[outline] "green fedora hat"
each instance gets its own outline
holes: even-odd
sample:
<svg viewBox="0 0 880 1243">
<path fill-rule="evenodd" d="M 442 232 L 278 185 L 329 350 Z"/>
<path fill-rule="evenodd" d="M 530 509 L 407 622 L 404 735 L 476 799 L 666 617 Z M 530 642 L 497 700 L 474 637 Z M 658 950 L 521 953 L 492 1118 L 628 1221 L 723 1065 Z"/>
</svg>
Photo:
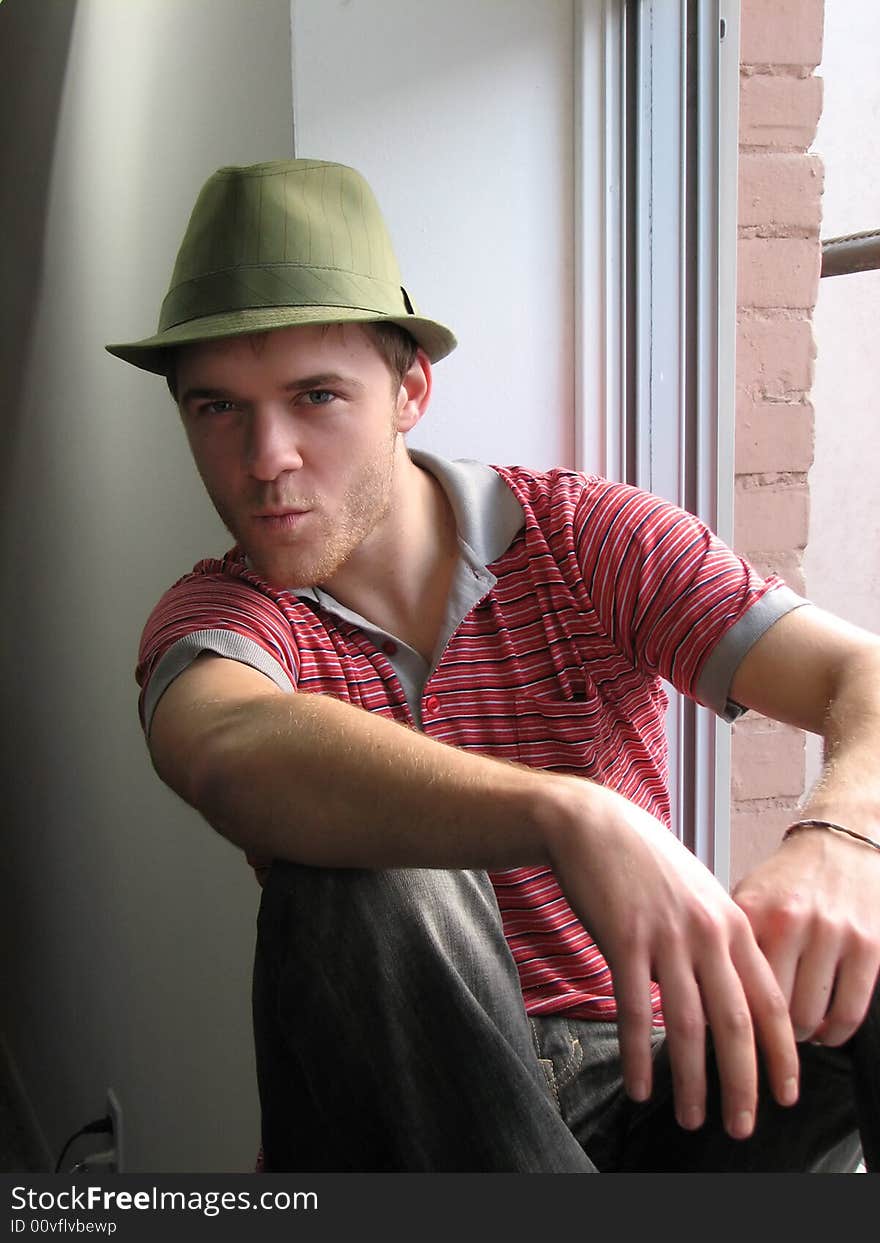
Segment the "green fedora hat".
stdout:
<svg viewBox="0 0 880 1243">
<path fill-rule="evenodd" d="M 135 342 L 107 345 L 108 352 L 142 369 L 166 375 L 169 349 L 189 344 L 298 325 L 356 322 L 386 322 L 405 327 L 434 363 L 455 349 L 456 338 L 446 326 L 420 315 L 402 283 L 388 232 L 373 194 L 360 174 L 344 165 L 303 159 L 221 168 L 208 179 L 198 197 L 178 254 L 168 292 L 163 302 L 156 334 Z"/>
</svg>

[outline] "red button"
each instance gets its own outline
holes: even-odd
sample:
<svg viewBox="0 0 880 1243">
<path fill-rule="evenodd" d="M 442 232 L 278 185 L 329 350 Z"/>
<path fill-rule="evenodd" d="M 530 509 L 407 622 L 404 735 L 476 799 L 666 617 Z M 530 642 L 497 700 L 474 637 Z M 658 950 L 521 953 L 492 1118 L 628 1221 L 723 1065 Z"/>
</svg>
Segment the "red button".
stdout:
<svg viewBox="0 0 880 1243">
<path fill-rule="evenodd" d="M 433 714 L 439 709 L 439 700 L 437 696 L 431 695 L 425 700 L 425 708 L 427 712 Z"/>
<path fill-rule="evenodd" d="M 382 650 L 386 655 L 391 656 L 397 653 L 398 649 L 397 644 L 391 640 L 386 640 L 382 645 Z"/>
</svg>

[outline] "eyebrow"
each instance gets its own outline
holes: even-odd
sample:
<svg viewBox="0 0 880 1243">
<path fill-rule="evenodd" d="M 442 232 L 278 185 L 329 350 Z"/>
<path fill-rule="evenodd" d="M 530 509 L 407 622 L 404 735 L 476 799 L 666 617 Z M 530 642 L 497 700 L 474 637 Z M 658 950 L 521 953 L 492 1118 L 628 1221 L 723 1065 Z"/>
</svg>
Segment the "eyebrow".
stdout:
<svg viewBox="0 0 880 1243">
<path fill-rule="evenodd" d="M 201 388 L 191 387 L 184 391 L 180 397 L 179 402 L 180 406 L 186 406 L 191 400 L 214 399 L 228 399 L 231 395 L 229 391 L 218 388 Z"/>
<path fill-rule="evenodd" d="M 325 372 L 299 378 L 289 381 L 282 386 L 282 391 L 307 391 L 340 384 L 359 393 L 365 392 L 365 385 L 354 376 L 335 372 Z M 235 400 L 235 393 L 231 390 L 220 387 L 190 387 L 180 396 L 180 405 L 185 406 L 195 400 Z"/>
<path fill-rule="evenodd" d="M 299 390 L 309 390 L 326 387 L 335 384 L 341 384 L 359 392 L 363 392 L 366 386 L 354 376 L 335 372 L 325 372 L 291 381 L 283 386 L 284 391 Z"/>
</svg>

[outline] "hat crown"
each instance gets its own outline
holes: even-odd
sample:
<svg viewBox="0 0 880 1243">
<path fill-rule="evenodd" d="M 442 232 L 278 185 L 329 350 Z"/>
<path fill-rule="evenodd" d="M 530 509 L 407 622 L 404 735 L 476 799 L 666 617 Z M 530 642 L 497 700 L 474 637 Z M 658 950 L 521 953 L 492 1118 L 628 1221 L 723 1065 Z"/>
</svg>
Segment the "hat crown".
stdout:
<svg viewBox="0 0 880 1243">
<path fill-rule="evenodd" d="M 314 160 L 290 160 L 219 169 L 207 180 L 198 197 L 180 248 L 160 317 L 160 331 L 207 312 L 262 305 L 344 304 L 393 312 L 404 311 L 400 272 L 381 213 L 371 189 L 359 173 L 347 166 Z"/>
<path fill-rule="evenodd" d="M 278 264 L 292 264 L 354 273 L 400 285 L 400 273 L 383 218 L 370 187 L 356 170 L 338 164 L 302 159 L 219 169 L 205 182 L 194 207 L 176 262 L 170 287 L 221 270 Z"/>
</svg>

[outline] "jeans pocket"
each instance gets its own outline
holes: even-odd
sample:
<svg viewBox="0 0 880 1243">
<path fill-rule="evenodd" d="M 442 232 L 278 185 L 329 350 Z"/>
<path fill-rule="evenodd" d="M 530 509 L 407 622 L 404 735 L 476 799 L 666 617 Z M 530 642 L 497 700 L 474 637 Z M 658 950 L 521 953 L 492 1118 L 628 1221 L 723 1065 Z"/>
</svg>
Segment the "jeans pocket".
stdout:
<svg viewBox="0 0 880 1243">
<path fill-rule="evenodd" d="M 584 1063 L 584 1052 L 577 1034 L 563 1016 L 548 1016 L 530 1019 L 538 1059 L 557 1107 L 561 1109 L 560 1094 L 579 1073 Z"/>
</svg>

